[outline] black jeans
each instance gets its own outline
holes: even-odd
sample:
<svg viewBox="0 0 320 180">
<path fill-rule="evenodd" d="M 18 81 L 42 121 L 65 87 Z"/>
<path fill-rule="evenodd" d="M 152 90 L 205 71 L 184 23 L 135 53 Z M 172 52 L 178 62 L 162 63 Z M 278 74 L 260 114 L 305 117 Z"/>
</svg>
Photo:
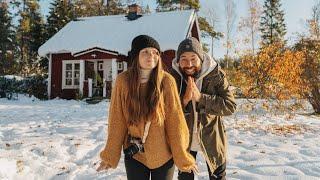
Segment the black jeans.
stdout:
<svg viewBox="0 0 320 180">
<path fill-rule="evenodd" d="M 149 180 L 151 174 L 151 180 L 172 180 L 173 178 L 174 170 L 175 168 L 174 164 L 173 159 L 171 159 L 166 163 L 160 167 L 155 169 L 150 169 L 143 164 L 136 160 L 132 158 L 129 158 L 125 157 L 125 166 L 128 180 Z"/>
<path fill-rule="evenodd" d="M 207 163 L 207 167 L 209 175 L 210 180 L 226 180 L 226 164 L 224 164 L 220 166 L 214 171 L 213 175 L 211 175 L 211 172 L 209 167 Z M 182 172 L 179 171 L 178 178 L 180 180 L 192 180 L 194 179 L 194 175 L 192 171 L 192 173 Z M 190 154 L 196 159 L 197 152 L 195 151 L 190 151 Z"/>
</svg>

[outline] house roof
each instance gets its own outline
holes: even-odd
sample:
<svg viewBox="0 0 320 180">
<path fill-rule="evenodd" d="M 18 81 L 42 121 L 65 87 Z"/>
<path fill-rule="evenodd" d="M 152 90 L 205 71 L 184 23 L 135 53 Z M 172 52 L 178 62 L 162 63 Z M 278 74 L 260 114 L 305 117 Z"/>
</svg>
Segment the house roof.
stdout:
<svg viewBox="0 0 320 180">
<path fill-rule="evenodd" d="M 56 53 L 69 52 L 73 54 L 95 47 L 117 52 L 122 55 L 126 55 L 130 49 L 132 39 L 138 35 L 144 34 L 149 35 L 154 38 L 159 42 L 162 51 L 172 49 L 176 49 L 181 41 L 187 37 L 192 25 L 195 20 L 196 14 L 194 10 L 188 10 L 184 11 L 176 11 L 146 14 L 134 21 L 129 21 L 124 15 L 104 16 L 100 16 L 81 18 L 76 21 L 71 21 L 39 48 L 38 52 L 41 57 L 51 53 Z"/>
</svg>

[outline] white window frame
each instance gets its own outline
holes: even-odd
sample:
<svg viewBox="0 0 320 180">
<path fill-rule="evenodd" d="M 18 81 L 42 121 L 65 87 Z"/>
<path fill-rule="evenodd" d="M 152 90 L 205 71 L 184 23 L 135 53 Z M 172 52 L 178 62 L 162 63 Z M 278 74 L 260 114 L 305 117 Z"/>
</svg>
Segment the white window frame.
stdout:
<svg viewBox="0 0 320 180">
<path fill-rule="evenodd" d="M 121 70 L 125 69 L 123 67 L 123 62 L 118 62 L 118 68 L 116 69 Z"/>
<path fill-rule="evenodd" d="M 103 71 L 104 69 L 104 63 L 103 62 L 99 62 L 98 65 L 98 71 Z"/>
<path fill-rule="evenodd" d="M 80 73 L 82 72 L 79 72 L 79 85 L 74 85 L 74 78 L 75 68 L 75 64 L 79 64 L 79 68 L 80 66 L 80 60 L 63 60 L 62 63 L 62 89 L 78 89 L 80 86 Z M 66 85 L 66 65 L 68 64 L 72 64 L 72 85 Z M 79 71 L 81 70 L 80 68 Z"/>
</svg>

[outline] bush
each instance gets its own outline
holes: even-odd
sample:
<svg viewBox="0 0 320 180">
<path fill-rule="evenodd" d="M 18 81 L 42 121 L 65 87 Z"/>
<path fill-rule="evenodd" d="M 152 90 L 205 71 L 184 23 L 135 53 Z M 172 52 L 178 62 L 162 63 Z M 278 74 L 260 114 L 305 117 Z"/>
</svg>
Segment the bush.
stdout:
<svg viewBox="0 0 320 180">
<path fill-rule="evenodd" d="M 299 51 L 295 51 L 284 47 L 283 44 L 273 44 L 262 48 L 257 55 L 253 56 L 249 54 L 242 57 L 242 59 L 239 70 L 242 75 L 238 77 L 244 77 L 243 81 L 247 83 L 242 88 L 247 97 L 256 98 L 268 98 L 280 100 L 284 100 L 294 98 L 301 98 L 301 93 L 305 84 L 301 76 L 303 72 L 302 65 L 304 62 L 304 56 L 303 52 Z"/>
<path fill-rule="evenodd" d="M 313 108 L 316 114 L 320 114 L 320 42 L 319 40 L 315 40 L 304 38 L 303 38 L 295 45 L 295 49 L 303 52 L 305 56 L 305 60 L 303 64 L 302 65 L 303 69 L 302 78 L 305 82 L 305 87 L 303 87 L 309 91 L 303 93 L 303 96 L 309 101 Z"/>
<path fill-rule="evenodd" d="M 2 98 L 6 98 L 7 94 L 18 93 L 27 94 L 30 96 L 34 96 L 39 99 L 46 99 L 47 97 L 47 83 L 46 76 L 38 75 L 34 75 L 36 76 L 32 76 L 22 79 L 24 80 L 18 80 L 14 78 L 12 78 L 0 77 L 0 97 Z"/>
<path fill-rule="evenodd" d="M 24 92 L 22 92 L 30 95 L 28 96 L 32 96 L 32 95 L 39 99 L 47 99 L 47 77 L 45 76 L 40 75 L 37 75 L 33 76 L 25 78 L 22 89 L 23 89 Z"/>
<path fill-rule="evenodd" d="M 7 93 L 22 93 L 21 90 L 21 86 L 23 82 L 20 80 L 16 80 L 18 79 L 12 78 L 0 77 L 0 98 L 5 98 L 7 95 Z"/>
</svg>

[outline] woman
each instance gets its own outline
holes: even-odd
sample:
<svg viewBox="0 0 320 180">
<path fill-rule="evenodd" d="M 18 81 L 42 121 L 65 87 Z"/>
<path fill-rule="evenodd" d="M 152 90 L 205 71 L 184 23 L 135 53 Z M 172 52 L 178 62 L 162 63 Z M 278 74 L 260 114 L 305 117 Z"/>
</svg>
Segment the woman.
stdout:
<svg viewBox="0 0 320 180">
<path fill-rule="evenodd" d="M 157 41 L 146 35 L 140 35 L 133 39 L 129 56 L 132 61 L 132 67 L 125 72 L 118 75 L 112 93 L 109 114 L 108 137 L 106 147 L 100 154 L 102 161 L 97 171 L 104 170 L 110 168 L 116 168 L 120 158 L 122 146 L 123 146 L 125 157 L 125 166 L 128 180 L 149 180 L 151 174 L 151 179 L 168 180 L 173 178 L 174 168 L 174 163 L 182 172 L 198 172 L 194 158 L 189 154 L 187 150 L 189 139 L 188 129 L 184 118 L 174 78 L 163 70 L 160 54 L 160 47 Z"/>
</svg>

